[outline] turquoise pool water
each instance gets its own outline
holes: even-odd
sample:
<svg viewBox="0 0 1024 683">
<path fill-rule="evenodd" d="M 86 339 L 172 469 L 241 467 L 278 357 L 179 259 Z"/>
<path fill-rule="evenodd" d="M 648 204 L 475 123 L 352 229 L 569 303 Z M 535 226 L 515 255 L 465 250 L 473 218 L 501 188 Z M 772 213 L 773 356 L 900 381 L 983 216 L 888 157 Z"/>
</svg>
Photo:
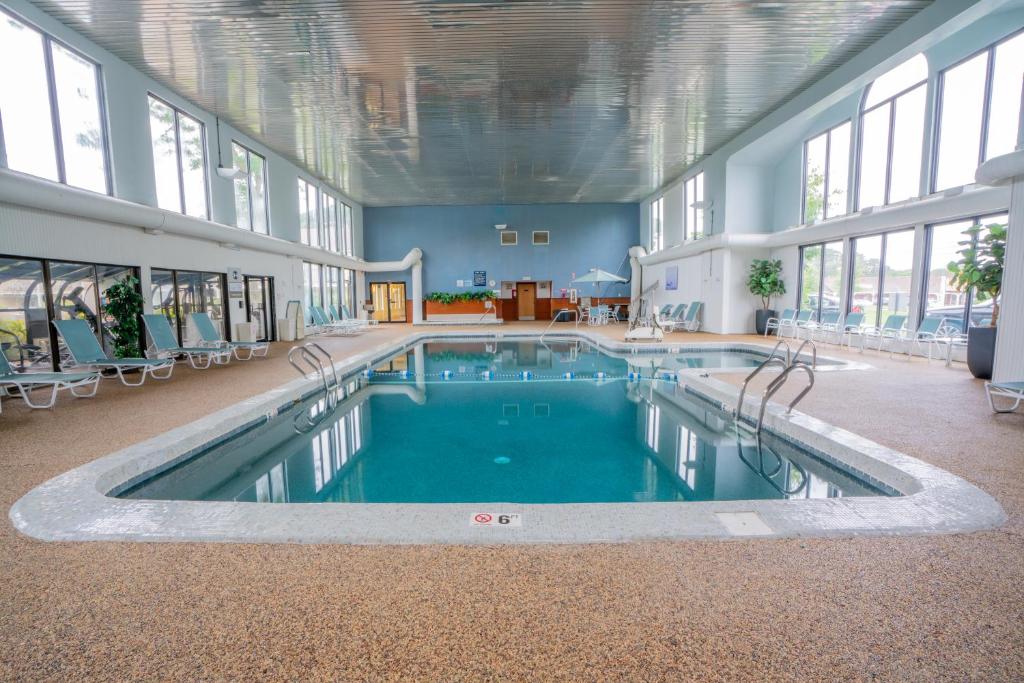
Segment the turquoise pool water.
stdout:
<svg viewBox="0 0 1024 683">
<path fill-rule="evenodd" d="M 278 502 L 442 503 L 475 502 L 555 503 L 685 501 L 880 495 L 880 490 L 785 442 L 767 438 L 760 451 L 744 429 L 737 431 L 728 415 L 670 382 L 648 378 L 673 367 L 750 367 L 761 361 L 758 355 L 706 352 L 658 360 L 648 356 L 616 358 L 585 344 L 558 342 L 442 342 L 419 344 L 377 365 L 369 376 L 350 380 L 333 408 L 322 396 L 305 402 L 263 424 L 257 425 L 122 493 L 122 498 Z"/>
</svg>

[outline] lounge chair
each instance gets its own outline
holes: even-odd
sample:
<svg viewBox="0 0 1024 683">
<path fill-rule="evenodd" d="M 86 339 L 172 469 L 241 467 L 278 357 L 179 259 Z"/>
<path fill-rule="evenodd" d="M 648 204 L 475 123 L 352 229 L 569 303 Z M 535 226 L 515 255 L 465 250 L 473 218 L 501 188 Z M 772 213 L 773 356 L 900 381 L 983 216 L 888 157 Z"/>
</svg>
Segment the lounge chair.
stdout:
<svg viewBox="0 0 1024 683">
<path fill-rule="evenodd" d="M 347 308 L 343 305 L 339 311 L 338 307 L 332 305 L 327 307 L 326 311 L 332 323 L 348 325 L 362 329 L 369 329 L 372 323 L 378 322 L 354 318 L 348 314 Z"/>
<path fill-rule="evenodd" d="M 846 346 L 852 348 L 852 340 L 855 335 L 861 335 L 864 316 L 863 312 L 850 312 L 846 317 L 839 336 L 837 344 L 843 345 L 846 339 Z"/>
<path fill-rule="evenodd" d="M 1013 381 L 1011 382 L 986 382 L 985 386 L 986 396 L 994 413 L 1010 413 L 1015 411 L 1019 406 L 1024 397 L 1024 381 Z M 1013 407 L 998 409 L 993 400 L 993 396 L 1005 397 L 1013 400 Z"/>
<path fill-rule="evenodd" d="M 767 336 L 772 329 L 778 331 L 783 324 L 792 324 L 796 315 L 796 309 L 785 309 L 780 317 L 772 317 L 767 320 L 764 336 Z"/>
<path fill-rule="evenodd" d="M 921 322 L 916 331 L 906 336 L 902 341 L 906 342 L 906 351 L 908 356 L 915 351 L 920 352 L 922 344 L 926 344 L 928 348 L 927 356 L 930 361 L 933 356 L 933 349 L 944 344 L 949 345 L 953 340 L 953 336 L 959 336 L 955 331 L 948 328 L 944 317 L 926 317 Z"/>
<path fill-rule="evenodd" d="M 357 334 L 363 331 L 362 327 L 344 323 L 332 323 L 324 310 L 317 306 L 309 306 L 309 312 L 312 322 L 312 326 L 316 334 L 329 334 L 349 336 Z"/>
<path fill-rule="evenodd" d="M 672 312 L 673 308 L 672 304 L 665 304 L 660 310 L 656 312 L 657 317 L 660 319 L 669 317 L 670 313 Z"/>
<path fill-rule="evenodd" d="M 342 320 L 352 320 L 371 327 L 379 325 L 379 321 L 371 318 L 362 319 L 352 315 L 346 305 L 342 304 L 340 308 L 342 316 L 341 317 Z"/>
<path fill-rule="evenodd" d="M 806 326 L 811 320 L 813 311 L 807 309 L 798 311 L 796 316 L 789 321 L 781 321 L 777 329 L 779 338 L 785 337 L 787 333 L 795 339 L 797 337 L 799 329 Z"/>
<path fill-rule="evenodd" d="M 702 307 L 702 302 L 698 301 L 694 301 L 690 305 L 683 319 L 670 323 L 661 325 L 667 331 L 675 331 L 679 327 L 682 331 L 691 332 L 696 332 L 700 330 L 701 325 L 700 314 Z"/>
<path fill-rule="evenodd" d="M 169 379 L 176 364 L 173 359 L 125 358 L 110 358 L 99 344 L 92 329 L 85 320 L 77 319 L 55 320 L 52 323 L 63 341 L 71 358 L 70 362 L 62 362 L 62 366 L 69 370 L 80 368 L 93 368 L 97 370 L 113 369 L 122 383 L 127 386 L 141 386 L 149 375 L 156 379 Z M 126 370 L 140 370 L 140 379 L 136 382 L 128 382 L 125 376 Z M 167 374 L 158 374 L 165 369 Z"/>
<path fill-rule="evenodd" d="M 220 364 L 225 364 L 229 362 L 232 356 L 231 350 L 217 347 L 183 347 L 178 344 L 174 333 L 167 318 L 161 314 L 146 314 L 142 316 L 151 344 L 147 349 L 146 355 L 151 358 L 174 359 L 184 356 L 194 369 L 208 369 L 213 363 Z"/>
<path fill-rule="evenodd" d="M 801 330 L 804 334 L 804 338 L 812 340 L 817 340 L 821 337 L 830 333 L 836 333 L 839 327 L 839 313 L 836 311 L 822 313 L 820 320 L 815 320 L 813 316 L 802 325 L 798 326 L 795 332 L 795 336 L 799 337 Z"/>
<path fill-rule="evenodd" d="M 49 409 L 55 404 L 59 390 L 68 388 L 75 397 L 93 397 L 98 387 L 100 376 L 99 371 L 48 373 L 19 373 L 15 371 L 4 354 L 0 352 L 0 397 L 16 388 L 25 404 L 34 409 Z M 32 389 L 50 387 L 52 391 L 48 400 L 44 403 L 34 403 L 30 397 Z M 78 390 L 87 387 L 92 387 L 85 393 L 79 393 Z M 0 412 L 2 412 L 2 402 L 0 402 Z"/>
<path fill-rule="evenodd" d="M 792 332 L 793 339 L 799 339 L 802 331 L 807 330 L 809 335 L 812 330 L 817 329 L 818 324 L 816 311 L 811 310 L 801 311 L 794 322 Z"/>
<path fill-rule="evenodd" d="M 659 324 L 663 325 L 667 324 L 671 326 L 680 322 L 688 307 L 688 303 L 677 304 L 674 308 L 670 307 L 668 312 L 663 314 L 659 312 L 658 316 L 657 316 Z"/>
<path fill-rule="evenodd" d="M 195 312 L 190 314 L 192 322 L 200 336 L 201 343 L 213 348 L 230 350 L 238 360 L 248 360 L 256 356 L 265 357 L 269 353 L 269 342 L 230 342 L 223 340 L 206 312 Z M 243 357 L 239 352 L 244 350 L 249 352 Z"/>
<path fill-rule="evenodd" d="M 863 352 L 869 340 L 874 339 L 878 339 L 877 350 L 881 351 L 886 341 L 890 341 L 894 343 L 900 339 L 902 335 L 902 330 L 906 320 L 906 315 L 900 314 L 891 314 L 886 319 L 881 328 L 870 327 L 862 329 L 861 344 L 861 352 Z"/>
</svg>

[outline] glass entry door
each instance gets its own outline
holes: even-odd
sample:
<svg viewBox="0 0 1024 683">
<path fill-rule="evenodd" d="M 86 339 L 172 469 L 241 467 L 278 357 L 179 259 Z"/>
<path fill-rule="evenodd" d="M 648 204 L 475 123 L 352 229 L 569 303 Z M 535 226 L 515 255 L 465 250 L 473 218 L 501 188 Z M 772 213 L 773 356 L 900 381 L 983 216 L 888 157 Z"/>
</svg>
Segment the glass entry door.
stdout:
<svg viewBox="0 0 1024 683">
<path fill-rule="evenodd" d="M 257 276 L 244 276 L 245 292 L 245 299 L 248 321 L 257 323 L 259 331 L 257 341 L 270 341 L 274 340 L 273 287 L 273 278 Z"/>
<path fill-rule="evenodd" d="M 372 315 L 373 319 L 383 322 L 407 322 L 405 282 L 378 282 L 370 284 L 371 298 L 374 309 Z"/>
</svg>

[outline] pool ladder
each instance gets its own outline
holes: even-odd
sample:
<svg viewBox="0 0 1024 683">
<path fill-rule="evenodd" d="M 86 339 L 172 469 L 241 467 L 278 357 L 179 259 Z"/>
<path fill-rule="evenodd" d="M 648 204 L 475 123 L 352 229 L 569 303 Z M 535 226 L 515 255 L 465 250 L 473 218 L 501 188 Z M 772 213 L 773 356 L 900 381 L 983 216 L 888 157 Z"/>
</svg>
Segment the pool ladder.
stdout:
<svg viewBox="0 0 1024 683">
<path fill-rule="evenodd" d="M 817 356 L 815 345 L 808 338 L 799 346 L 794 354 L 788 344 L 782 340 L 778 341 L 767 358 L 744 379 L 733 414 L 738 428 L 741 422 L 742 407 L 747 388 L 752 379 L 768 366 L 776 365 L 782 368 L 782 372 L 769 383 L 762 394 L 755 430 L 755 435 L 759 440 L 767 404 L 774 394 L 786 384 L 792 371 L 800 370 L 806 373 L 808 381 L 807 385 L 788 405 L 786 414 L 790 414 L 794 408 L 814 386 Z M 809 345 L 811 354 L 811 363 L 801 359 L 801 352 Z"/>
</svg>

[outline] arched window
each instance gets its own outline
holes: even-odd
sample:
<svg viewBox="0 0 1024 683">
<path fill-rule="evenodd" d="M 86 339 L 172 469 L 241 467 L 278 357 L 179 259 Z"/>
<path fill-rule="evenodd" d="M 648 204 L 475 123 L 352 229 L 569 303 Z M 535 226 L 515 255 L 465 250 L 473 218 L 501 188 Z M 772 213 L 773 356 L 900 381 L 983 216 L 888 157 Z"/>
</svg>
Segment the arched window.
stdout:
<svg viewBox="0 0 1024 683">
<path fill-rule="evenodd" d="M 866 90 L 860 114 L 859 149 L 859 188 L 857 205 L 859 209 L 891 203 L 918 196 L 920 187 L 920 173 L 923 153 L 928 65 L 924 54 L 918 54 L 875 80 Z"/>
</svg>

